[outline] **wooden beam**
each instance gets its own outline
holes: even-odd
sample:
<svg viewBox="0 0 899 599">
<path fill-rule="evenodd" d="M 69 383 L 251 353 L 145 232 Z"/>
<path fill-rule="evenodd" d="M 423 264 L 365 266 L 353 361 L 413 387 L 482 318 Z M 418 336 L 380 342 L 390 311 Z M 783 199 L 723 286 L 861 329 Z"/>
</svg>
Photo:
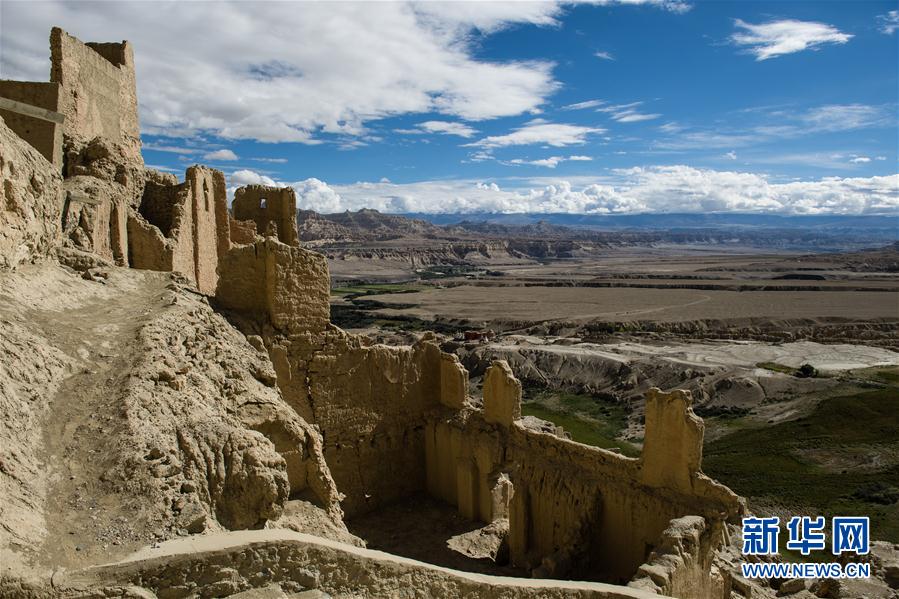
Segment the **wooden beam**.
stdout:
<svg viewBox="0 0 899 599">
<path fill-rule="evenodd" d="M 42 120 L 53 122 L 58 124 L 62 124 L 65 118 L 63 114 L 6 98 L 0 97 L 0 109 Z"/>
</svg>

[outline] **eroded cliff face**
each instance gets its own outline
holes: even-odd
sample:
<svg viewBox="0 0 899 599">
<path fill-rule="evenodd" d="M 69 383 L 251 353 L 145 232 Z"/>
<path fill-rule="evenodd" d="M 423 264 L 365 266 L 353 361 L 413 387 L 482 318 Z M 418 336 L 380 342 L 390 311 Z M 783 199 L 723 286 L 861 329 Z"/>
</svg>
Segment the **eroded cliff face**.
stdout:
<svg viewBox="0 0 899 599">
<path fill-rule="evenodd" d="M 63 199 L 62 178 L 48 161 L 35 148 L 24 142 L 0 119 L 0 195 L 0 268 L 13 268 L 25 262 L 46 259 L 58 244 L 61 226 L 58 216 Z"/>
<path fill-rule="evenodd" d="M 270 360 L 195 294 L 168 274 L 113 269 L 99 283 L 50 264 L 0 275 L 4 366 L 0 367 L 2 423 L 0 430 L 0 505 L 0 551 L 5 568 L 19 569 L 73 566 L 109 558 L 155 540 L 211 531 L 259 528 L 280 517 L 289 498 L 300 498 L 319 507 L 336 526 L 343 527 L 339 495 L 325 463 L 319 434 L 281 399 Z"/>
</svg>

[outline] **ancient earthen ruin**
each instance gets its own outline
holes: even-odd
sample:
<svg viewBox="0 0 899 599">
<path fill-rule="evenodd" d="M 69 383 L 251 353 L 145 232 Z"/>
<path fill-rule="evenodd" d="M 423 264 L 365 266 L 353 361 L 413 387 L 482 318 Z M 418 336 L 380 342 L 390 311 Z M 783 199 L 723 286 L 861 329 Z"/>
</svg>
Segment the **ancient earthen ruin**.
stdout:
<svg viewBox="0 0 899 599">
<path fill-rule="evenodd" d="M 127 334 L 104 342 L 126 344 L 95 399 L 110 427 L 98 440 L 103 467 L 95 493 L 109 506 L 126 505 L 135 540 L 128 548 L 151 545 L 127 558 L 118 545 L 87 551 L 64 573 L 51 558 L 67 541 L 54 516 L 55 497 L 68 481 L 43 473 L 45 423 L 74 389 L 92 386 L 90 367 L 79 384 L 67 382 L 88 358 L 66 350 L 67 339 L 11 320 L 2 336 L 17 360 L 3 371 L 3 442 L 16 448 L 0 454 L 0 556 L 0 594 L 84 596 L 115 592 L 127 596 L 222 596 L 275 584 L 295 590 L 316 588 L 336 596 L 732 597 L 732 578 L 715 563 L 717 550 L 727 544 L 727 523 L 743 513 L 740 498 L 701 473 L 703 423 L 691 412 L 688 392 L 650 393 L 646 398 L 646 431 L 642 456 L 636 459 L 573 442 L 521 417 L 521 386 L 506 362 L 496 361 L 485 375 L 482 402 L 469 396 L 468 372 L 427 335 L 409 347 L 374 345 L 329 323 L 329 278 L 326 258 L 298 245 L 294 191 L 256 186 L 238 189 L 229 213 L 223 173 L 199 165 L 188 169 L 184 181 L 144 168 L 140 153 L 132 51 L 128 44 L 86 44 L 53 29 L 51 83 L 0 82 L 0 96 L 13 100 L 0 110 L 0 169 L 3 198 L 0 214 L 0 262 L 11 284 L 41 275 L 64 283 L 75 298 L 100 296 L 112 320 L 120 303 Z M 463 517 L 482 524 L 512 567 L 541 581 L 500 578 L 451 570 L 365 549 L 347 530 L 343 521 L 422 494 L 454 506 Z M 159 548 L 138 534 L 142 525 L 156 540 L 175 539 Z M 135 323 L 127 308 L 139 300 L 146 304 Z M 33 305 L 51 305 L 40 295 Z"/>
</svg>

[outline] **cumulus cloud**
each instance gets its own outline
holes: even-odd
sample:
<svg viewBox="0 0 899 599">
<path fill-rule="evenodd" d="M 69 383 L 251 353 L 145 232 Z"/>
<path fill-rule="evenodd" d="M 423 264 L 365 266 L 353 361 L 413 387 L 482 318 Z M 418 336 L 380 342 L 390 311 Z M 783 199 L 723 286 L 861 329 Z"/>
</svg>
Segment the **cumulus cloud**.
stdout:
<svg viewBox="0 0 899 599">
<path fill-rule="evenodd" d="M 880 27 L 881 32 L 887 35 L 891 35 L 899 29 L 899 10 L 892 10 L 885 14 L 877 17 Z"/>
<path fill-rule="evenodd" d="M 832 26 L 824 23 L 787 19 L 755 24 L 736 19 L 735 26 L 741 30 L 733 34 L 730 39 L 733 44 L 744 47 L 760 61 L 810 49 L 815 50 L 823 44 L 843 44 L 849 41 L 854 35 L 844 33 Z"/>
<path fill-rule="evenodd" d="M 590 134 L 603 133 L 606 129 L 585 126 L 547 122 L 540 119 L 532 121 L 508 134 L 504 135 L 486 137 L 478 141 L 466 145 L 466 147 L 478 147 L 488 149 L 505 147 L 538 144 L 543 144 L 553 147 L 585 144 Z"/>
<path fill-rule="evenodd" d="M 263 185 L 274 186 L 278 184 L 271 178 L 267 176 L 248 169 L 241 169 L 231 173 L 229 180 L 230 187 L 236 188 L 245 185 Z"/>
<path fill-rule="evenodd" d="M 489 61 L 475 56 L 473 29 L 492 31 L 515 24 L 551 24 L 562 9 L 558 3 L 413 3 L 271 2 L 262 10 L 253 2 L 212 4 L 205 2 L 67 2 L 56 0 L 43 2 L 37 11 L 30 3 L 4 2 L 2 70 L 5 77 L 46 80 L 46 38 L 51 25 L 61 25 L 83 40 L 129 39 L 135 48 L 143 133 L 184 137 L 206 132 L 226 138 L 315 143 L 334 137 L 363 135 L 369 121 L 401 114 L 435 112 L 472 121 L 535 112 L 558 86 L 552 75 L 552 63 L 545 61 Z"/>
<path fill-rule="evenodd" d="M 222 149 L 211 152 L 204 154 L 203 159 L 213 161 L 217 160 L 220 161 L 234 161 L 238 160 L 238 156 L 230 149 Z"/>
<path fill-rule="evenodd" d="M 778 183 L 759 173 L 702 169 L 681 165 L 616 170 L 606 179 L 580 177 L 577 181 L 535 179 L 507 186 L 470 180 L 429 181 L 401 184 L 385 182 L 329 186 L 315 178 L 294 184 L 303 207 L 326 212 L 372 208 L 387 212 L 464 213 L 490 212 L 511 213 L 586 213 L 595 214 L 697 212 L 757 212 L 788 214 L 899 214 L 899 175 L 858 178 L 829 177 L 818 180 Z"/>
<path fill-rule="evenodd" d="M 724 157 L 731 160 L 736 160 L 737 156 L 736 152 L 732 151 L 725 153 Z"/>
<path fill-rule="evenodd" d="M 615 59 L 613 55 L 609 52 L 605 51 L 598 51 L 594 53 L 595 57 L 605 60 L 614 61 Z"/>
</svg>

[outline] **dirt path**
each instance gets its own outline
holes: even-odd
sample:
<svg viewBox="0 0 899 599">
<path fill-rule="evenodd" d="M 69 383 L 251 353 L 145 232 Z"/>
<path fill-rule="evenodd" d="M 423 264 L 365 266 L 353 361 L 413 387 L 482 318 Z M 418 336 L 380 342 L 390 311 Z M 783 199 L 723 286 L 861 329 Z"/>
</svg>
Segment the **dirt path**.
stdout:
<svg viewBox="0 0 899 599">
<path fill-rule="evenodd" d="M 117 272 L 108 284 L 90 282 L 96 293 L 80 284 L 76 307 L 57 309 L 58 298 L 49 307 L 38 304 L 27 311 L 28 320 L 37 325 L 51 344 L 76 359 L 78 365 L 62 383 L 52 402 L 43 430 L 44 456 L 49 482 L 46 511 L 47 538 L 40 554 L 49 568 L 74 567 L 98 561 L 105 561 L 142 541 L 131 527 L 114 489 L 103 481 L 104 472 L 112 465 L 117 450 L 116 442 L 126 430 L 124 412 L 117 404 L 117 391 L 128 368 L 131 357 L 129 346 L 139 328 L 155 312 L 161 309 L 168 277 L 153 274 L 129 275 L 125 281 L 119 281 Z M 117 284 L 127 284 L 127 293 L 110 290 Z"/>
</svg>

